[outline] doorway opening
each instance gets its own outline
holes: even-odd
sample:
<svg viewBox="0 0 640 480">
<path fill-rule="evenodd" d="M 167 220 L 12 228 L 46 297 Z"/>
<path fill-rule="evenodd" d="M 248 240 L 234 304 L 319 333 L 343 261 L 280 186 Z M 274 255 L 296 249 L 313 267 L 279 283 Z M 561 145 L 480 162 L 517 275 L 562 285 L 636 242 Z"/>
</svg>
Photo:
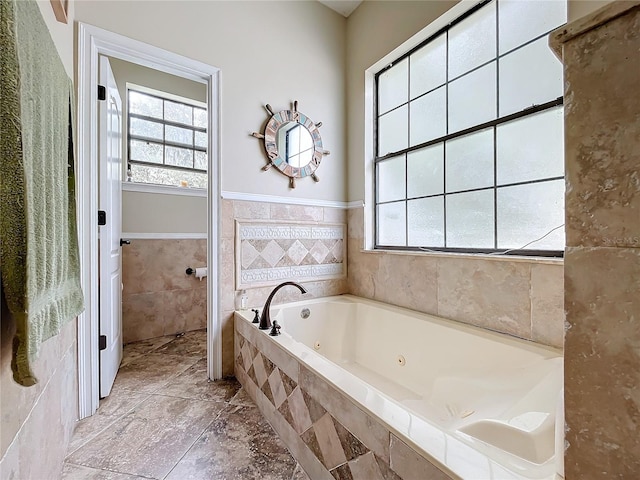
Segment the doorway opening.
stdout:
<svg viewBox="0 0 640 480">
<path fill-rule="evenodd" d="M 97 409 L 100 396 L 100 348 L 98 340 L 100 333 L 98 214 L 99 170 L 98 156 L 100 145 L 98 122 L 99 109 L 98 90 L 100 57 L 106 57 L 168 74 L 200 84 L 205 88 L 206 112 L 207 174 L 206 191 L 206 264 L 209 273 L 206 288 L 207 376 L 213 380 L 222 378 L 221 328 L 218 295 L 219 200 L 220 196 L 219 163 L 219 119 L 219 69 L 90 25 L 80 23 L 78 41 L 78 101 L 79 105 L 78 128 L 78 198 L 79 242 L 86 310 L 78 319 L 79 418 L 83 418 L 93 414 Z"/>
</svg>

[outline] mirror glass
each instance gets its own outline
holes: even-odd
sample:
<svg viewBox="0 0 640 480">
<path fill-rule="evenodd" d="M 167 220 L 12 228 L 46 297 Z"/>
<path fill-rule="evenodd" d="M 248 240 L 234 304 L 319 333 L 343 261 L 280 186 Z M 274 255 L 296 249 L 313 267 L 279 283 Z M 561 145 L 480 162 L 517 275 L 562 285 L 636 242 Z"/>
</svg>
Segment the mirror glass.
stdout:
<svg viewBox="0 0 640 480">
<path fill-rule="evenodd" d="M 285 122 L 279 128 L 277 134 L 277 149 L 281 156 L 285 161 L 289 165 L 300 168 L 309 164 L 313 158 L 314 146 L 312 136 L 305 126 L 295 122 Z"/>
</svg>

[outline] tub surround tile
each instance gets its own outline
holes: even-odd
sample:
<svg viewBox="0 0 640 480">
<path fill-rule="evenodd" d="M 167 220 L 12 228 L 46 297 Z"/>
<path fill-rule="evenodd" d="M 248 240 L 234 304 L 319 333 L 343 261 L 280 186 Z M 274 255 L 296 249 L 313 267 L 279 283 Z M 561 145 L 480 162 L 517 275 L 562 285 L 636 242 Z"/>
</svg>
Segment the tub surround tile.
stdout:
<svg viewBox="0 0 640 480">
<path fill-rule="evenodd" d="M 443 317 L 452 319 L 506 333 L 522 338 L 529 339 L 531 334 L 530 279 L 530 265 L 521 263 L 492 262 L 485 260 L 459 259 L 439 259 L 438 278 L 438 314 Z"/>
<path fill-rule="evenodd" d="M 393 434 L 392 433 L 391 438 L 390 452 L 391 460 L 390 466 L 403 480 L 421 480 L 427 478 L 430 480 L 448 480 L 452 478 L 459 478 L 452 474 L 448 475 L 420 455 Z"/>
<path fill-rule="evenodd" d="M 324 208 L 322 207 L 298 205 L 278 204 L 270 204 L 270 218 L 274 220 L 289 220 L 294 219 L 302 221 L 322 222 L 324 218 Z"/>
<path fill-rule="evenodd" d="M 296 467 L 296 463 L 265 419 L 255 407 L 238 406 L 234 405 L 228 407 L 206 430 L 189 451 L 185 457 L 171 472 L 167 479 L 182 480 L 186 478 L 215 478 L 236 479 L 255 478 L 279 480 L 291 478 Z"/>
<path fill-rule="evenodd" d="M 271 211 L 269 203 L 235 200 L 233 203 L 233 218 L 238 219 L 261 220 L 270 218 Z"/>
<path fill-rule="evenodd" d="M 567 427 L 566 439 L 569 445 L 565 459 L 565 469 L 576 477 L 587 477 L 592 471 L 616 472 L 615 478 L 630 478 L 636 474 L 640 453 L 640 440 L 637 433 L 640 428 L 640 397 L 637 392 L 640 376 L 637 368 L 640 364 L 639 337 L 637 323 L 640 313 L 640 249 L 574 247 L 566 249 L 567 333 L 565 347 L 565 411 Z M 607 473 L 601 478 L 614 478 L 614 474 Z M 611 279 L 612 271 L 619 280 Z"/>
<path fill-rule="evenodd" d="M 392 435 L 379 423 L 357 407 L 343 395 L 300 364 L 300 385 L 290 379 L 281 385 L 278 380 L 279 366 L 277 361 L 273 362 L 273 369 L 268 379 L 260 389 L 251 373 L 256 364 L 257 357 L 264 366 L 266 355 L 261 354 L 241 332 L 246 321 L 238 319 L 236 326 L 238 351 L 236 355 L 236 374 L 248 395 L 252 397 L 265 417 L 274 427 L 299 463 L 315 478 L 370 480 L 374 479 L 395 480 L 402 478 L 427 478 L 442 479 L 451 478 L 397 438 L 392 439 Z M 273 389 L 282 393 L 283 387 L 288 396 L 277 409 Z M 408 463 L 394 472 L 392 457 L 395 462 Z M 249 373 L 244 372 L 244 365 L 249 365 Z M 417 476 L 426 472 L 429 477 Z M 250 360 L 245 361 L 245 356 L 252 356 Z M 402 468 L 408 476 L 401 474 Z"/>
<path fill-rule="evenodd" d="M 546 265 L 540 264 L 531 266 L 531 325 L 532 329 L 531 338 L 535 342 L 563 349 L 564 337 L 564 267 L 560 265 Z M 563 321 L 549 321 L 549 319 L 562 319 Z"/>
<path fill-rule="evenodd" d="M 260 390 L 255 390 L 256 398 L 256 403 L 260 411 L 274 428 L 293 456 L 308 474 L 311 479 L 318 480 L 333 480 L 332 476 L 316 456 L 303 441 L 300 435 L 292 428 L 291 423 L 286 420 L 282 415 L 278 413 Z"/>
<path fill-rule="evenodd" d="M 563 56 L 565 84 L 565 135 L 567 246 L 565 257 L 565 304 L 567 327 L 565 338 L 565 410 L 566 430 L 565 473 L 567 478 L 594 478 L 597 472 L 598 479 L 631 478 L 637 476 L 640 459 L 640 399 L 638 395 L 640 355 L 640 332 L 636 326 L 640 314 L 640 182 L 637 175 L 640 158 L 640 98 L 635 94 L 640 62 L 640 2 L 611 2 L 591 15 L 555 31 L 552 38 Z"/>
<path fill-rule="evenodd" d="M 202 402 L 171 397 L 153 396 L 116 422 L 95 440 L 82 447 L 68 458 L 71 463 L 155 478 L 163 478 L 180 459 L 210 423 L 219 409 L 215 402 Z"/>
<path fill-rule="evenodd" d="M 308 430 L 313 424 L 308 408 L 305 402 L 304 397 L 300 388 L 297 385 L 287 400 L 288 400 L 287 405 L 293 421 L 292 425 L 297 432 L 301 434 Z"/>
<path fill-rule="evenodd" d="M 389 468 L 389 466 L 382 461 L 372 452 L 369 452 L 350 461 L 346 465 L 349 470 L 349 474 L 347 478 L 374 480 L 401 480 L 401 478 Z"/>
<path fill-rule="evenodd" d="M 272 371 L 268 378 L 268 385 L 269 389 L 272 394 L 273 403 L 276 409 L 279 409 L 282 404 L 287 400 L 287 394 L 285 390 L 280 371 L 276 366 Z M 266 357 L 265 362 L 271 363 Z"/>
<path fill-rule="evenodd" d="M 358 239 L 364 239 L 364 210 L 363 206 L 358 208 L 352 208 L 347 210 L 348 234 L 349 238 Z"/>
<path fill-rule="evenodd" d="M 222 199 L 221 202 L 221 238 L 226 239 L 233 238 L 235 234 L 234 207 L 234 203 L 232 200 Z"/>
<path fill-rule="evenodd" d="M 224 377 L 233 375 L 234 371 L 234 311 L 223 311 L 221 315 L 222 327 L 222 369 Z"/>
<path fill-rule="evenodd" d="M 560 301 L 563 294 L 563 286 L 560 280 L 563 265 L 543 264 L 537 259 L 508 261 L 504 259 L 460 257 L 452 254 L 433 255 L 414 253 L 375 251 L 363 251 L 364 221 L 364 208 L 348 209 L 348 290 L 351 294 L 462 322 L 556 347 L 562 347 L 562 333 L 564 329 L 564 312 Z"/>
<path fill-rule="evenodd" d="M 303 366 L 300 366 L 300 386 L 305 392 L 332 415 L 340 423 L 371 450 L 375 452 L 379 457 L 388 462 L 389 458 L 389 431 L 380 423 L 368 415 L 343 394 Z"/>
<path fill-rule="evenodd" d="M 274 286 L 282 281 L 294 279 L 298 281 L 326 280 L 336 278 L 344 278 L 346 274 L 344 261 L 346 225 L 321 224 L 315 223 L 286 223 L 284 218 L 277 222 L 266 222 L 236 221 L 236 288 L 241 289 L 265 286 Z M 272 205 L 272 208 L 289 207 L 281 205 Z M 322 218 L 322 209 L 318 207 L 319 217 Z"/>
<path fill-rule="evenodd" d="M 637 87 L 638 60 L 629 52 L 637 52 L 640 44 L 640 18 L 637 4 L 635 9 L 612 22 L 586 32 L 563 46 L 565 77 L 572 80 L 566 83 L 565 97 L 569 100 L 565 108 L 565 123 L 571 127 L 565 129 L 567 193 L 566 197 L 567 225 L 567 246 L 590 246 L 640 248 L 640 181 L 638 177 L 638 152 L 640 99 L 638 95 L 630 95 Z"/>
<path fill-rule="evenodd" d="M 427 313 L 437 314 L 438 310 L 438 260 L 432 257 L 385 255 L 380 258 L 378 274 L 378 283 L 389 287 L 379 289 L 377 299 L 383 302 Z"/>
<path fill-rule="evenodd" d="M 325 223 L 340 223 L 347 224 L 347 212 L 344 208 L 339 208 L 323 207 L 323 216 L 322 221 Z"/>
</svg>

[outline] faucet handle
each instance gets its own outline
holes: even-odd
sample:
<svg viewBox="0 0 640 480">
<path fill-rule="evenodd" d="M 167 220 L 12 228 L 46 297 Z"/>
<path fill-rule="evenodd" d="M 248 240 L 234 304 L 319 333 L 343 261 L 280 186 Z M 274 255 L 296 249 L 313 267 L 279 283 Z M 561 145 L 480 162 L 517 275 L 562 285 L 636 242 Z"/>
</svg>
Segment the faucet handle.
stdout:
<svg viewBox="0 0 640 480">
<path fill-rule="evenodd" d="M 271 336 L 277 336 L 281 334 L 280 331 L 281 327 L 275 319 L 272 324 L 272 328 L 269 334 Z"/>
<path fill-rule="evenodd" d="M 255 309 L 251 309 L 255 314 L 254 318 L 252 322 L 252 323 L 256 324 L 259 323 L 259 310 Z"/>
</svg>

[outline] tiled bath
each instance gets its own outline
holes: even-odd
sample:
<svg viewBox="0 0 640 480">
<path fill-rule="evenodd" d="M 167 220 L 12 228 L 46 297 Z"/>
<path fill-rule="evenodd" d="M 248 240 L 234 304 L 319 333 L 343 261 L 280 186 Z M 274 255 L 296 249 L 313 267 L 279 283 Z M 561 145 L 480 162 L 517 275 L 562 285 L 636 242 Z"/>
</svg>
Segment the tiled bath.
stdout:
<svg viewBox="0 0 640 480">
<path fill-rule="evenodd" d="M 308 369 L 279 347 L 253 326 L 238 317 L 235 322 L 235 369 L 237 378 L 304 470 L 315 480 L 384 480 L 417 479 L 442 480 L 451 478 L 397 437 L 376 419 L 363 411 L 343 394 Z"/>
</svg>

